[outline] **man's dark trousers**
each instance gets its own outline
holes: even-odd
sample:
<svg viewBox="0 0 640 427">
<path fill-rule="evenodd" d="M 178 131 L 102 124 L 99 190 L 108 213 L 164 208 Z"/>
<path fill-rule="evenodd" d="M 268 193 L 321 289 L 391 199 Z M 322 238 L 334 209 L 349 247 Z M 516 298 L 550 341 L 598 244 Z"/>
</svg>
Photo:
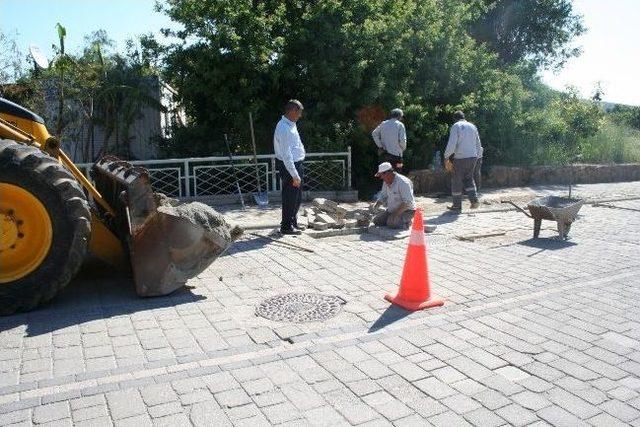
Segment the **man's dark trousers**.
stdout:
<svg viewBox="0 0 640 427">
<path fill-rule="evenodd" d="M 293 187 L 293 178 L 290 174 L 281 160 L 276 159 L 276 166 L 280 174 L 282 185 L 282 211 L 281 230 L 290 230 L 295 226 L 297 226 L 297 215 L 301 204 L 302 194 L 302 185 L 299 187 Z M 304 178 L 303 161 L 293 163 L 300 177 L 301 182 Z"/>
<path fill-rule="evenodd" d="M 389 162 L 392 166 L 396 172 L 402 172 L 402 166 L 397 166 L 403 164 L 403 158 L 400 156 L 393 155 L 385 151 L 381 157 L 381 162 Z"/>
</svg>

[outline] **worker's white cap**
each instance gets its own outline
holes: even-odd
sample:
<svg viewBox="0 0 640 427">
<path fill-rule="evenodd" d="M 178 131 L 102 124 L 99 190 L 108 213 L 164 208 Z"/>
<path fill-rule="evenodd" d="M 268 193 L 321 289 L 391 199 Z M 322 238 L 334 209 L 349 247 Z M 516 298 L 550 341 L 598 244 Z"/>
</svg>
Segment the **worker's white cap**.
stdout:
<svg viewBox="0 0 640 427">
<path fill-rule="evenodd" d="M 388 171 L 393 170 L 393 168 L 390 162 L 382 162 L 378 167 L 378 172 L 374 175 L 377 177 L 378 177 L 383 173 Z"/>
</svg>

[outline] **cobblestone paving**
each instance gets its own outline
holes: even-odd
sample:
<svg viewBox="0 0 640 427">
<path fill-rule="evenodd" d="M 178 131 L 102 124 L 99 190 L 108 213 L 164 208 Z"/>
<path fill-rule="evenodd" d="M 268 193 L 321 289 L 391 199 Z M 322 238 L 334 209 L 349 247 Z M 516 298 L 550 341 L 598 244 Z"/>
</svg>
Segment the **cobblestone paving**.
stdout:
<svg viewBox="0 0 640 427">
<path fill-rule="evenodd" d="M 0 425 L 350 425 L 595 425 L 640 425 L 640 305 L 640 200 L 611 202 L 614 208 L 584 206 L 567 242 L 557 240 L 553 222 L 543 222 L 542 239 L 532 240 L 532 220 L 517 212 L 492 212 L 456 216 L 447 214 L 426 218 L 437 229 L 428 238 L 432 290 L 446 301 L 444 307 L 410 314 L 383 301 L 384 292 L 395 291 L 404 261 L 407 239 L 385 240 L 368 234 L 321 239 L 289 238 L 314 249 L 315 253 L 300 252 L 247 236 L 183 290 L 167 298 L 137 299 L 130 280 L 92 262 L 51 306 L 33 312 L 0 319 Z M 273 322 L 255 315 L 255 306 L 264 298 L 291 292 L 315 292 L 339 296 L 348 301 L 339 315 L 325 322 L 297 324 Z M 459 237 L 505 233 L 463 242 Z"/>
<path fill-rule="evenodd" d="M 479 211 L 496 210 L 509 210 L 513 208 L 508 205 L 500 204 L 501 200 L 511 200 L 523 206 L 532 199 L 549 195 L 568 195 L 568 185 L 535 185 L 537 186 L 502 188 L 492 188 L 482 189 L 481 206 Z M 256 228 L 277 227 L 280 221 L 280 205 L 272 202 L 266 209 L 248 205 L 245 210 L 238 209 L 238 205 L 229 205 L 217 207 L 230 220 L 246 226 L 249 225 Z M 590 200 L 607 200 L 626 199 L 640 196 L 640 181 L 634 182 L 590 184 L 577 184 L 572 187 L 572 197 L 578 197 Z M 418 195 L 416 199 L 419 206 L 428 214 L 436 215 L 446 210 L 446 205 L 451 203 L 451 197 L 434 197 L 422 195 Z M 365 208 L 370 204 L 366 202 L 358 202 L 344 205 L 360 208 Z M 462 206 L 467 207 L 466 199 Z M 311 204 L 305 202 L 305 206 Z"/>
</svg>

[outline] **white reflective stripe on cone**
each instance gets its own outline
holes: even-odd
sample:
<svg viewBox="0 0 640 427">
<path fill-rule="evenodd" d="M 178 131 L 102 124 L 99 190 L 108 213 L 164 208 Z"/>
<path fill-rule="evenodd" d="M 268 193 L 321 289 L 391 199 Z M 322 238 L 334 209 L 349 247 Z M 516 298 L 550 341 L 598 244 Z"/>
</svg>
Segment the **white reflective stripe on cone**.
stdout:
<svg viewBox="0 0 640 427">
<path fill-rule="evenodd" d="M 410 236 L 409 245 L 420 246 L 426 246 L 425 241 L 425 236 L 424 231 L 416 230 L 412 230 Z"/>
</svg>

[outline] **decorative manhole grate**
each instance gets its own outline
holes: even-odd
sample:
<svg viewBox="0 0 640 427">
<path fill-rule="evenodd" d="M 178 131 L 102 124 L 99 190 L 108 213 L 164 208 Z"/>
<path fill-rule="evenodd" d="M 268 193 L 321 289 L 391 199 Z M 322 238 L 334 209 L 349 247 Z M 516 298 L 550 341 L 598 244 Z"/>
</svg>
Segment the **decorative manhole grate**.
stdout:
<svg viewBox="0 0 640 427">
<path fill-rule="evenodd" d="M 297 323 L 320 321 L 326 320 L 338 314 L 341 310 L 346 301 L 338 296 L 327 295 L 308 293 L 290 293 L 271 297 L 261 302 L 256 308 L 256 314 L 267 319 L 278 321 L 285 321 Z"/>
</svg>

